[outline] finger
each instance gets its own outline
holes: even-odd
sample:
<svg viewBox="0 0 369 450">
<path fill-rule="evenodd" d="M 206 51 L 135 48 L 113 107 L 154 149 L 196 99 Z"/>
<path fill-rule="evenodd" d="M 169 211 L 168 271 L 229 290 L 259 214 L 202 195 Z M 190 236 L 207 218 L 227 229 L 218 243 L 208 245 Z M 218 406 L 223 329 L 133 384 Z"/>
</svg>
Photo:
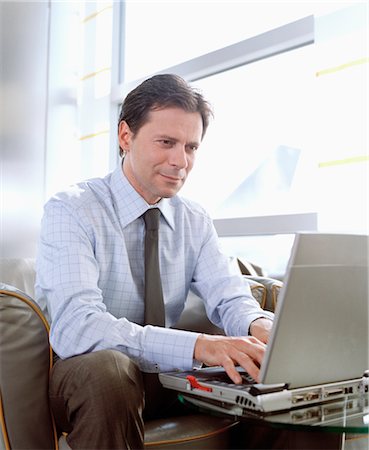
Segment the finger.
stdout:
<svg viewBox="0 0 369 450">
<path fill-rule="evenodd" d="M 260 366 L 264 357 L 266 349 L 266 345 L 257 339 L 255 338 L 250 338 L 246 339 L 242 339 L 234 342 L 234 348 L 238 351 L 248 356 Z"/>
<path fill-rule="evenodd" d="M 235 365 L 231 359 L 229 359 L 224 361 L 223 366 L 227 374 L 233 382 L 233 383 L 237 384 L 241 384 L 242 382 L 242 378 L 240 374 L 236 369 Z"/>
<path fill-rule="evenodd" d="M 251 377 L 257 381 L 259 381 L 260 371 L 260 364 L 248 355 L 240 351 L 234 350 L 236 351 L 232 352 L 232 356 L 233 362 L 242 367 Z M 242 378 L 240 377 L 241 378 L 241 382 L 242 382 Z"/>
</svg>

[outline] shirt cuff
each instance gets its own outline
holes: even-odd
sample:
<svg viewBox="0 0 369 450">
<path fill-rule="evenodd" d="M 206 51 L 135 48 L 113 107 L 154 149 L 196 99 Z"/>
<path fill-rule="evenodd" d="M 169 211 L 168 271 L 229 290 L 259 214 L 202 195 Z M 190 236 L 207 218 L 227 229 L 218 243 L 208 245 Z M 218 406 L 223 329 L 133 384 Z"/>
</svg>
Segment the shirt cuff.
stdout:
<svg viewBox="0 0 369 450">
<path fill-rule="evenodd" d="M 200 333 L 150 326 L 146 326 L 144 332 L 144 349 L 143 358 L 147 363 L 143 364 L 142 370 L 148 372 L 162 372 L 180 370 L 191 370 L 194 366 L 195 362 L 194 357 L 194 351 L 195 343 Z"/>
</svg>

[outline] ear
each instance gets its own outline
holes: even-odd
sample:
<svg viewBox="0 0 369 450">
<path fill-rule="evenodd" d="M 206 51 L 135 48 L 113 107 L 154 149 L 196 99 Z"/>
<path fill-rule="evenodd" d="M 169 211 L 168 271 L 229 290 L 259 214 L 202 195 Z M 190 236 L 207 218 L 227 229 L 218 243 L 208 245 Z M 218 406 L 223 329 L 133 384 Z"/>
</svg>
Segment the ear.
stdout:
<svg viewBox="0 0 369 450">
<path fill-rule="evenodd" d="M 119 125 L 118 134 L 118 140 L 120 148 L 125 152 L 128 152 L 130 149 L 131 142 L 133 134 L 130 129 L 126 121 L 121 121 Z"/>
</svg>

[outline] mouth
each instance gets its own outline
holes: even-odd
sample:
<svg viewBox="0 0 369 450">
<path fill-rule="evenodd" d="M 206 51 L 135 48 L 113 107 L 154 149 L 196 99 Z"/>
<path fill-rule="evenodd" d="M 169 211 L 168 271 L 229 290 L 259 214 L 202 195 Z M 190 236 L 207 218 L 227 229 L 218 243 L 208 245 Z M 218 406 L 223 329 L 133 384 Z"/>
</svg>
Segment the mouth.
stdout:
<svg viewBox="0 0 369 450">
<path fill-rule="evenodd" d="M 171 182 L 176 183 L 181 182 L 184 178 L 184 177 L 176 175 L 172 175 L 161 173 L 159 174 L 167 180 Z"/>
</svg>

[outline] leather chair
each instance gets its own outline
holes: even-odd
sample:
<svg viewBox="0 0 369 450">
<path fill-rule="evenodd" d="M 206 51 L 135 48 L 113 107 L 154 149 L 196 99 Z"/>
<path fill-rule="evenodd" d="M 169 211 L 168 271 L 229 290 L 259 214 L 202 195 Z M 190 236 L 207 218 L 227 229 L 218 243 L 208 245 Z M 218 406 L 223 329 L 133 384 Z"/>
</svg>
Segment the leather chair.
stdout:
<svg viewBox="0 0 369 450">
<path fill-rule="evenodd" d="M 58 437 L 48 401 L 48 383 L 50 371 L 52 367 L 52 350 L 48 341 L 49 326 L 37 304 L 33 301 L 35 272 L 33 259 L 1 259 L 0 264 L 0 354 L 1 361 L 0 382 L 0 420 L 1 426 L 0 449 L 70 449 L 64 436 Z M 145 425 L 145 447 L 159 449 L 229 449 L 238 447 L 234 441 L 238 423 L 232 418 L 226 418 L 194 412 L 187 416 L 148 421 Z M 207 320 L 202 302 L 193 295 L 188 298 L 185 309 L 177 328 L 211 333 L 223 333 Z M 273 293 L 265 288 L 261 282 L 251 280 L 253 294 L 265 306 L 273 305 Z"/>
</svg>

